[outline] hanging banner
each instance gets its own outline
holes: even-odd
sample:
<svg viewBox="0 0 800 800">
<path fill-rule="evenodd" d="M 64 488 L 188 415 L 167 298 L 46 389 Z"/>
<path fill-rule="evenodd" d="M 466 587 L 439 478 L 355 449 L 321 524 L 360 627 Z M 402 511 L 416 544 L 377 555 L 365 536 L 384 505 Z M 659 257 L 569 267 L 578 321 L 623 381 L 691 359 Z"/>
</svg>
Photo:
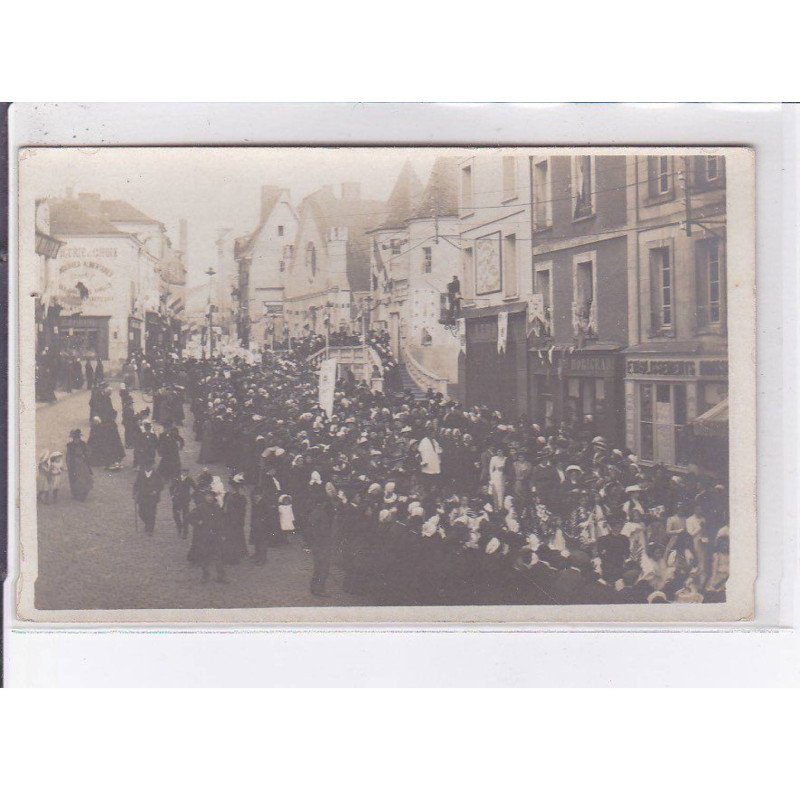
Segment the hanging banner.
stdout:
<svg viewBox="0 0 800 800">
<path fill-rule="evenodd" d="M 531 333 L 535 334 L 538 339 L 548 334 L 545 308 L 544 301 L 544 295 L 540 293 L 531 295 L 528 303 L 527 314 L 527 319 L 526 336 L 530 337 Z"/>
<path fill-rule="evenodd" d="M 318 402 L 320 406 L 330 419 L 333 412 L 337 365 L 337 358 L 330 358 L 321 362 L 319 377 L 319 391 Z"/>
<path fill-rule="evenodd" d="M 460 352 L 466 353 L 466 319 L 462 317 L 457 319 L 458 327 L 458 337 L 460 349 Z"/>
<path fill-rule="evenodd" d="M 504 355 L 506 351 L 508 331 L 508 312 L 498 312 L 498 329 L 497 352 Z"/>
</svg>

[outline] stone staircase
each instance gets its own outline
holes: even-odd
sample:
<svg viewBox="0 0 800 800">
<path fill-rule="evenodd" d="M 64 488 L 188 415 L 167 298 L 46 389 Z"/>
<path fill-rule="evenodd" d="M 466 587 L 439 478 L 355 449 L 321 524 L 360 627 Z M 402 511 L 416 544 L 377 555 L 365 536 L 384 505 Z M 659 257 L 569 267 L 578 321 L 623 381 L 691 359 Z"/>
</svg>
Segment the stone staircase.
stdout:
<svg viewBox="0 0 800 800">
<path fill-rule="evenodd" d="M 425 398 L 426 394 L 425 390 L 418 385 L 409 372 L 405 364 L 401 363 L 399 365 L 399 373 L 404 393 L 410 392 L 415 399 L 421 399 Z"/>
</svg>

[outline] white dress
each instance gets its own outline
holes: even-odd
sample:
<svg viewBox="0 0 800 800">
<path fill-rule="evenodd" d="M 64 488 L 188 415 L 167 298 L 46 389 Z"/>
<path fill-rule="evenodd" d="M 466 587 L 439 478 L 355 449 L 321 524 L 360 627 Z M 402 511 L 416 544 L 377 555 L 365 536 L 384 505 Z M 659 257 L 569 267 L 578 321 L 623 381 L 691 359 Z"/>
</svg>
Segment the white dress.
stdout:
<svg viewBox="0 0 800 800">
<path fill-rule="evenodd" d="M 505 466 L 507 460 L 505 456 L 494 455 L 490 460 L 489 467 L 489 483 L 494 505 L 497 510 L 502 509 L 505 495 Z"/>
</svg>

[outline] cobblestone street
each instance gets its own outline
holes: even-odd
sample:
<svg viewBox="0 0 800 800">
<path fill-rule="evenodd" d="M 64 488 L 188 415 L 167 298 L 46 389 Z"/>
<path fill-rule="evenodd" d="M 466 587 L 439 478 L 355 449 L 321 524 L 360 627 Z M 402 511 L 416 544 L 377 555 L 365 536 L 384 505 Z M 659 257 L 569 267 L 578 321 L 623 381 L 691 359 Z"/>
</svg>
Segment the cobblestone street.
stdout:
<svg viewBox="0 0 800 800">
<path fill-rule="evenodd" d="M 353 605 L 353 599 L 341 590 L 341 573 L 334 567 L 328 582 L 329 598 L 317 599 L 308 591 L 313 562 L 299 540 L 269 551 L 267 564 L 261 568 L 248 561 L 226 568 L 230 584 L 200 583 L 200 569 L 189 564 L 186 557 L 190 541 L 178 539 L 171 514 L 171 504 L 166 487 L 158 507 L 156 531 L 151 537 L 135 527 L 132 488 L 135 473 L 132 467 L 132 453 L 128 451 L 124 470 L 117 472 L 94 469 L 94 488 L 85 504 L 71 499 L 66 473 L 56 505 L 39 504 L 39 573 L 36 585 L 36 606 L 41 609 L 102 608 L 238 608 L 286 606 Z M 37 450 L 64 450 L 70 430 L 79 426 L 88 439 L 88 391 L 64 395 L 55 403 L 37 407 Z M 187 442 L 181 458 L 195 476 L 199 471 L 196 460 L 199 447 L 192 434 L 190 414 L 182 432 Z M 134 393 L 137 409 L 146 406 L 141 393 Z M 224 466 L 211 468 L 226 481 Z M 119 397 L 114 391 L 115 406 L 119 408 Z"/>
</svg>

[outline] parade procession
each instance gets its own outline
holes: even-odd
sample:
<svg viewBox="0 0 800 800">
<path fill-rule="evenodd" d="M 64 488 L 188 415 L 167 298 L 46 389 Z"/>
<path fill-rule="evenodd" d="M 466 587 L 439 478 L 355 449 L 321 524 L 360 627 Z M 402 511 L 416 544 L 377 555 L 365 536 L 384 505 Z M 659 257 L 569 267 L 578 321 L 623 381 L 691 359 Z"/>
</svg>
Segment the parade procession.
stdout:
<svg viewBox="0 0 800 800">
<path fill-rule="evenodd" d="M 382 201 L 367 200 L 356 182 L 314 190 L 294 205 L 290 188 L 262 186 L 256 225 L 238 236 L 228 227 L 214 232 L 215 263 L 192 266 L 184 221 L 174 251 L 163 226 L 127 202 L 100 200 L 99 194 L 43 200 L 36 238 L 47 289 L 37 300 L 37 511 L 39 540 L 37 602 L 39 608 L 254 608 L 288 606 L 489 606 L 725 603 L 729 568 L 724 158 L 518 155 L 476 152 L 394 164 Z M 690 191 L 691 213 L 678 200 Z"/>
</svg>

